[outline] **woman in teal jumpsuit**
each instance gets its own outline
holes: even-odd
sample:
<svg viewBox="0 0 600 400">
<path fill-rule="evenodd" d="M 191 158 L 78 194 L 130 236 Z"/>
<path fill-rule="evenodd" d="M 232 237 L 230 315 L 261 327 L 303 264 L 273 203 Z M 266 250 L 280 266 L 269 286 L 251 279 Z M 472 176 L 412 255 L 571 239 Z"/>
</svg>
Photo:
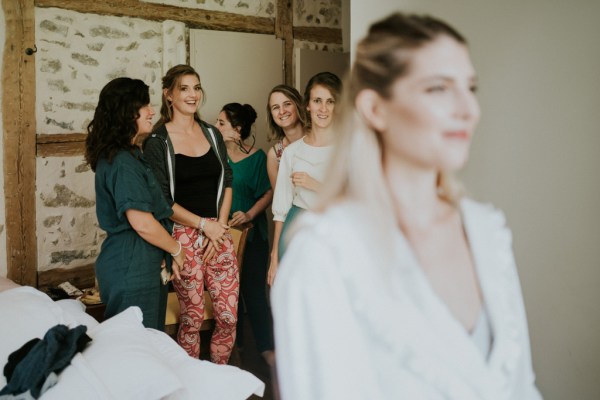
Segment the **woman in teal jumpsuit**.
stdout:
<svg viewBox="0 0 600 400">
<path fill-rule="evenodd" d="M 164 326 L 167 292 L 166 287 L 161 280 L 161 268 L 168 266 L 175 276 L 179 279 L 179 267 L 183 262 L 182 245 L 171 237 L 169 220 L 172 210 L 165 200 L 153 174 L 142 154 L 139 145 L 151 131 L 154 112 L 149 103 L 148 87 L 141 80 L 126 78 L 117 78 L 108 83 L 101 91 L 94 117 L 88 126 L 88 135 L 86 141 L 86 160 L 95 172 L 96 210 L 99 225 L 107 234 L 96 262 L 96 273 L 102 301 L 106 306 L 105 317 L 109 318 L 131 306 L 137 306 L 142 310 L 144 326 L 162 330 Z"/>
</svg>

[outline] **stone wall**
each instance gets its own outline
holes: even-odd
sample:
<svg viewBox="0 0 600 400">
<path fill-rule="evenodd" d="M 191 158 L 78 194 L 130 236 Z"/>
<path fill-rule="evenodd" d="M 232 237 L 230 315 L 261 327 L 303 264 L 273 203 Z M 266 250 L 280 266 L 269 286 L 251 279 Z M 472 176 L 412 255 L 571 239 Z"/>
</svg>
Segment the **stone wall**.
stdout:
<svg viewBox="0 0 600 400">
<path fill-rule="evenodd" d="M 294 18 L 293 22 L 294 26 L 313 27 L 324 27 L 341 29 L 342 23 L 342 11 L 341 0 L 294 0 Z"/>
<path fill-rule="evenodd" d="M 151 102 L 157 107 L 160 101 L 162 73 L 171 66 L 186 61 L 185 24 L 169 21 L 163 23 L 137 19 L 84 14 L 55 8 L 36 8 L 36 33 L 38 50 L 36 62 L 36 108 L 37 130 L 40 134 L 82 133 L 91 119 L 102 87 L 111 79 L 122 75 L 141 79 L 150 86 Z M 85 163 L 82 156 L 38 158 L 36 184 L 38 260 L 38 271 L 59 267 L 69 268 L 94 263 L 105 233 L 98 228 L 95 211 L 94 174 Z"/>
<path fill-rule="evenodd" d="M 137 19 L 94 15 L 53 8 L 36 8 L 36 34 L 38 50 L 36 58 L 36 112 L 38 133 L 48 134 L 59 133 L 84 132 L 93 114 L 100 90 L 109 80 L 121 76 L 127 76 L 140 79 L 149 84 L 152 104 L 160 104 L 160 80 L 163 69 L 163 23 Z"/>
</svg>

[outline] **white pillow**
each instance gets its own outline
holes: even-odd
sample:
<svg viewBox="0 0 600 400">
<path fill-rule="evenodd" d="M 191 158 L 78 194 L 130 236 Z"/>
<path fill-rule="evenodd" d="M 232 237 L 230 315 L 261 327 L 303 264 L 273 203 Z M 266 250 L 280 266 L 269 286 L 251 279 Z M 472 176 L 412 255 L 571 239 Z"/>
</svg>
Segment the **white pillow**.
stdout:
<svg viewBox="0 0 600 400">
<path fill-rule="evenodd" d="M 93 371 L 82 355 L 82 353 L 77 353 L 71 361 L 71 364 L 60 374 L 58 383 L 46 391 L 41 397 L 42 400 L 59 400 L 72 399 L 103 400 L 116 399 L 100 379 Z"/>
<path fill-rule="evenodd" d="M 82 353 L 83 358 L 89 367 L 90 371 L 94 373 L 112 395 L 118 399 L 138 399 L 143 400 L 160 399 L 174 392 L 182 387 L 181 381 L 165 364 L 161 358 L 161 354 L 154 349 L 151 342 L 147 339 L 146 330 L 142 323 L 143 316 L 141 310 L 137 307 L 131 307 L 89 330 L 88 334 L 93 340 Z"/>
<path fill-rule="evenodd" d="M 161 355 L 164 362 L 179 378 L 183 383 L 184 387 L 168 397 L 169 400 L 193 400 L 197 399 L 226 400 L 246 399 L 255 394 L 262 397 L 264 393 L 265 384 L 249 372 L 233 366 L 225 365 L 218 365 L 213 363 L 192 358 L 172 339 L 164 333 L 153 329 L 147 329 L 147 334 L 153 346 Z"/>
<path fill-rule="evenodd" d="M 86 307 L 82 302 L 78 300 L 68 299 L 63 299 L 55 302 L 64 312 L 68 314 L 77 321 L 79 325 L 83 325 L 87 326 L 88 330 L 98 325 L 98 321 L 91 316 L 85 312 Z"/>
<path fill-rule="evenodd" d="M 45 294 L 31 287 L 23 286 L 1 292 L 0 293 L 0 387 L 5 387 L 6 379 L 1 371 L 8 360 L 9 355 L 31 339 L 43 337 L 49 329 L 58 324 L 63 324 L 72 328 L 80 324 L 77 320 L 67 313 Z"/>
</svg>

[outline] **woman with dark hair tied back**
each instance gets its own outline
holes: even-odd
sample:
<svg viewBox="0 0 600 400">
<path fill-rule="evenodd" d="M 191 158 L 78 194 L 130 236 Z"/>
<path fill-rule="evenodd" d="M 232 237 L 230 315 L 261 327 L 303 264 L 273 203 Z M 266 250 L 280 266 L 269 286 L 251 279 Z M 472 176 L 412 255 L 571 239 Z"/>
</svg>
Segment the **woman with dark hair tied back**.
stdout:
<svg viewBox="0 0 600 400">
<path fill-rule="evenodd" d="M 296 216 L 304 210 L 310 210 L 316 204 L 317 194 L 320 189 L 332 151 L 334 112 L 335 104 L 341 93 L 342 87 L 342 82 L 335 74 L 328 72 L 322 72 L 315 75 L 308 81 L 304 93 L 303 105 L 309 116 L 306 123 L 307 133 L 302 139 L 290 144 L 283 153 L 278 173 L 273 202 L 274 237 L 270 265 L 268 273 L 268 283 L 272 284 L 275 277 L 279 261 L 282 257 L 286 246 L 286 233 Z"/>
<path fill-rule="evenodd" d="M 358 45 L 336 127 L 334 156 L 322 188 L 319 205 L 296 220 L 294 237 L 284 256 L 271 293 L 274 318 L 279 386 L 283 399 L 355 399 L 536 400 L 541 398 L 534 381 L 525 311 L 511 244 L 511 235 L 501 211 L 465 198 L 452 174 L 467 162 L 471 139 L 481 114 L 475 92 L 477 79 L 464 37 L 446 23 L 432 17 L 397 13 L 373 24 L 366 37 Z"/>
<path fill-rule="evenodd" d="M 166 282 L 161 281 L 161 268 L 172 268 L 175 277 L 179 279 L 179 267 L 183 265 L 184 256 L 179 242 L 170 236 L 171 224 L 169 218 L 173 212 L 163 197 L 155 179 L 140 149 L 142 141 L 151 131 L 154 112 L 150 104 L 148 88 L 141 80 L 123 77 L 112 80 L 101 90 L 94 116 L 88 127 L 85 158 L 95 173 L 96 209 L 99 225 L 107 234 L 96 262 L 95 269 L 102 301 L 106 306 L 105 317 L 109 318 L 131 306 L 139 306 L 142 312 L 144 326 L 162 330 L 164 326 L 167 295 Z"/>
<path fill-rule="evenodd" d="M 227 226 L 232 198 L 232 172 L 227 160 L 227 151 L 221 136 L 216 128 L 199 118 L 198 109 L 205 97 L 198 74 L 190 65 L 177 65 L 168 70 L 162 80 L 163 91 L 161 113 L 161 118 L 144 144 L 144 152 L 153 169 L 165 197 L 174 211 L 171 218 L 175 223 L 172 235 L 184 245 L 185 261 L 181 273 L 182 279 L 174 281 L 173 285 L 178 297 L 181 312 L 177 341 L 193 358 L 198 358 L 200 353 L 200 330 L 204 317 L 204 286 L 208 290 L 214 308 L 215 327 L 210 344 L 210 356 L 212 361 L 219 364 L 227 364 L 235 341 L 239 287 L 239 272 L 233 242 Z"/>
<path fill-rule="evenodd" d="M 250 140 L 253 125 L 257 117 L 256 111 L 248 104 L 230 103 L 223 106 L 216 123 L 227 146 L 228 160 L 233 172 L 233 199 L 229 226 L 235 226 L 250 222 L 254 225 L 247 236 L 240 284 L 241 298 L 246 307 L 258 351 L 269 365 L 273 366 L 274 358 L 271 316 L 266 291 L 266 280 L 269 257 L 268 228 L 265 210 L 271 203 L 273 194 L 267 173 L 265 152 L 254 147 L 255 137 Z M 242 346 L 242 313 L 238 312 L 237 343 Z"/>
</svg>

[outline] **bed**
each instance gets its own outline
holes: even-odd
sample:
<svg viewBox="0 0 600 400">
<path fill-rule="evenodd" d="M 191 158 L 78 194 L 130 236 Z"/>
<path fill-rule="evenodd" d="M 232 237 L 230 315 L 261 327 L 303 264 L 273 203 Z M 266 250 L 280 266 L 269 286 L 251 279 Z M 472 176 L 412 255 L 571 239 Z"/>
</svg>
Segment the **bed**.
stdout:
<svg viewBox="0 0 600 400">
<path fill-rule="evenodd" d="M 246 399 L 252 395 L 263 396 L 265 385 L 251 373 L 232 366 L 215 364 L 191 358 L 175 341 L 163 332 L 146 328 L 142 324 L 142 314 L 138 307 L 131 307 L 114 317 L 99 323 L 85 312 L 83 304 L 76 300 L 65 300 L 53 301 L 45 294 L 31 287 L 17 285 L 5 278 L 0 278 L 0 365 L 3 369 L 7 363 L 9 355 L 33 338 L 43 338 L 47 331 L 60 323 L 71 328 L 84 324 L 87 328 L 87 335 L 92 339 L 83 350 L 75 355 L 68 366 L 59 373 L 57 383 L 44 392 L 41 398 L 45 400 L 84 398 L 88 400 L 99 399 L 211 399 Z M 4 374 L 0 373 L 0 390 L 7 384 Z"/>
</svg>

